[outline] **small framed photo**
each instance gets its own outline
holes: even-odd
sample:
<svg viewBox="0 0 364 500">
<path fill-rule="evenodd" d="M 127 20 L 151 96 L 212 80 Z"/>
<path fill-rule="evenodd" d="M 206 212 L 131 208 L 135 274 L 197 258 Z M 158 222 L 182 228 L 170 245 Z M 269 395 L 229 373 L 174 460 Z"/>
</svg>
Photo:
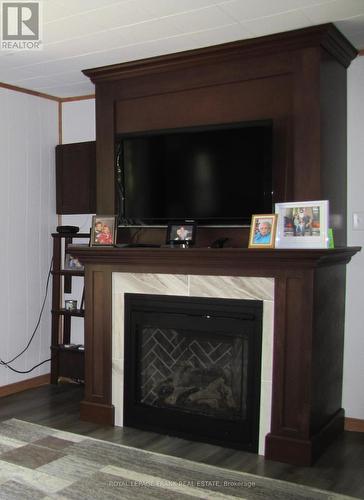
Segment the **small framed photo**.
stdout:
<svg viewBox="0 0 364 500">
<path fill-rule="evenodd" d="M 116 240 L 117 220 L 116 216 L 100 215 L 96 215 L 92 217 L 92 226 L 91 231 L 90 246 L 112 246 L 116 244 Z"/>
<path fill-rule="evenodd" d="M 249 248 L 274 248 L 275 244 L 275 239 L 277 223 L 277 214 L 261 214 L 259 215 L 253 215 L 252 217 L 250 233 L 249 240 Z"/>
<path fill-rule="evenodd" d="M 193 222 L 182 222 L 184 223 L 176 222 L 169 223 L 167 230 L 166 244 L 186 245 L 186 246 L 194 244 L 196 235 L 196 224 Z"/>
<path fill-rule="evenodd" d="M 65 255 L 64 270 L 76 271 L 80 271 L 84 270 L 84 267 L 77 258 L 73 256 L 69 253 L 66 253 Z"/>
<path fill-rule="evenodd" d="M 73 311 L 77 310 L 77 300 L 65 300 L 65 309 L 71 311 Z"/>
<path fill-rule="evenodd" d="M 278 220 L 276 246 L 280 248 L 328 248 L 329 244 L 328 230 L 329 210 L 329 204 L 328 200 L 321 200 L 317 201 L 294 202 L 286 203 L 279 203 L 275 205 L 275 211 L 278 215 Z"/>
</svg>

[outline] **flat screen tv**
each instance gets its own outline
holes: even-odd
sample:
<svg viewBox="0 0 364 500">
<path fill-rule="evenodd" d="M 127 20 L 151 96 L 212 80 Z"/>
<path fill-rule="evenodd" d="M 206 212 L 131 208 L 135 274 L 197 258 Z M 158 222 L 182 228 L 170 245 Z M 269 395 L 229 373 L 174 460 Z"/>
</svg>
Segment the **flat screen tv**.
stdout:
<svg viewBox="0 0 364 500">
<path fill-rule="evenodd" d="M 117 157 L 116 166 L 119 225 L 164 225 L 173 220 L 193 220 L 202 225 L 244 225 L 250 223 L 252 214 L 272 213 L 272 123 L 268 121 L 244 123 L 133 134 L 121 136 L 117 140 Z"/>
</svg>

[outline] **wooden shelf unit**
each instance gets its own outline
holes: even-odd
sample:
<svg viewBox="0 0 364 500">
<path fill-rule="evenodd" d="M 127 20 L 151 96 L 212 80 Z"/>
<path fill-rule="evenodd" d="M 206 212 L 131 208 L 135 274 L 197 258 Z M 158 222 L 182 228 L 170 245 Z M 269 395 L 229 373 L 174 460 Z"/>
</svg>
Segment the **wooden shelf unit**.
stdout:
<svg viewBox="0 0 364 500">
<path fill-rule="evenodd" d="M 72 344 L 72 317 L 84 317 L 83 303 L 79 309 L 70 310 L 65 308 L 63 304 L 63 293 L 72 293 L 72 277 L 84 277 L 84 271 L 80 269 L 64 269 L 63 266 L 69 245 L 75 242 L 74 240 L 89 239 L 89 233 L 53 233 L 53 268 L 52 273 L 53 277 L 52 296 L 52 319 L 51 352 L 52 357 L 51 366 L 51 384 L 57 384 L 59 377 L 64 377 L 84 380 L 84 351 L 77 348 L 69 347 L 64 347 Z"/>
</svg>

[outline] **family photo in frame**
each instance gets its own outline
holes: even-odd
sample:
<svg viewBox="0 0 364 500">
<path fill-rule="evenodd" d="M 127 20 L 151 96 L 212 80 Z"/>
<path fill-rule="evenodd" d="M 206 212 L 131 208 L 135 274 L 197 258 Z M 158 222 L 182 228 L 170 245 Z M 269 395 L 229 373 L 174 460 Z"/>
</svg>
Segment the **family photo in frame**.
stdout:
<svg viewBox="0 0 364 500">
<path fill-rule="evenodd" d="M 275 238 L 277 223 L 277 214 L 261 214 L 259 215 L 253 215 L 252 217 L 250 233 L 249 240 L 249 248 L 274 248 L 275 244 Z"/>
<path fill-rule="evenodd" d="M 284 203 L 276 203 L 275 210 L 278 216 L 277 239 L 276 246 L 280 248 L 325 248 L 329 247 L 328 227 L 329 205 L 327 200 L 321 200 L 317 201 L 294 202 Z"/>
<path fill-rule="evenodd" d="M 116 231 L 117 229 L 116 216 L 98 215 L 92 216 L 92 226 L 91 231 L 90 246 L 112 246 L 116 244 Z"/>
</svg>

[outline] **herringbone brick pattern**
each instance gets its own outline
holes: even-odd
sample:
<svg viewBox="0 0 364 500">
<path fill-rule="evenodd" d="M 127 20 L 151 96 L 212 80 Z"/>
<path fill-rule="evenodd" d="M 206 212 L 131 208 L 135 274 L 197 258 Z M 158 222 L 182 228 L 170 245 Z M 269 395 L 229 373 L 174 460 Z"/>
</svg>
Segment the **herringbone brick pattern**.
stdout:
<svg viewBox="0 0 364 500">
<path fill-rule="evenodd" d="M 236 410 L 240 408 L 244 383 L 241 383 L 242 375 L 242 350 L 244 343 L 243 339 L 220 342 L 219 340 L 207 340 L 202 337 L 186 335 L 174 329 L 147 327 L 142 329 L 141 356 L 139 363 L 141 370 L 141 402 L 150 405 L 158 405 L 161 397 L 161 387 L 168 382 L 175 387 L 188 387 L 192 385 L 199 387 L 207 386 L 214 378 L 223 377 L 229 387 L 234 392 Z M 195 378 L 191 384 L 191 375 L 192 371 Z M 239 394 L 233 389 L 239 386 Z"/>
</svg>

